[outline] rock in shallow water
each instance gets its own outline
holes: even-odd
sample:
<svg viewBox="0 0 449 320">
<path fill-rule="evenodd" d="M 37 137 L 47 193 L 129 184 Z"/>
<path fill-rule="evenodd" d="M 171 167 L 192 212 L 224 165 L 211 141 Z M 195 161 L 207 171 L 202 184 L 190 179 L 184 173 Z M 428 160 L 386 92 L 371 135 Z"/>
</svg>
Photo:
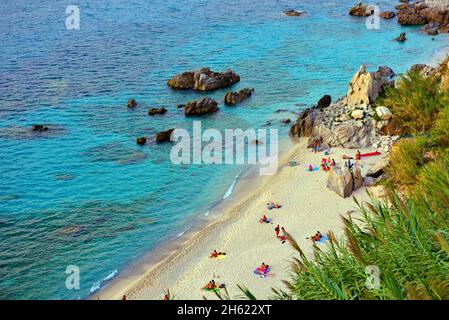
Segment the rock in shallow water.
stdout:
<svg viewBox="0 0 449 320">
<path fill-rule="evenodd" d="M 246 88 L 236 92 L 227 92 L 224 98 L 224 103 L 227 105 L 235 105 L 239 103 L 245 99 L 251 97 L 252 93 L 254 92 L 254 88 Z"/>
<path fill-rule="evenodd" d="M 203 68 L 198 70 L 185 72 L 174 76 L 166 83 L 170 87 L 180 89 L 192 89 L 200 91 L 210 91 L 231 86 L 240 80 L 240 76 L 234 73 L 230 68 L 223 72 L 215 72 L 210 70 L 210 68 Z"/>
<path fill-rule="evenodd" d="M 164 114 L 168 111 L 167 110 L 166 108 L 150 108 L 148 111 L 148 113 L 149 115 Z"/>
<path fill-rule="evenodd" d="M 198 100 L 192 101 L 187 103 L 184 109 L 185 115 L 186 116 L 197 116 L 205 114 L 217 112 L 220 109 L 216 106 L 218 105 L 216 101 L 208 97 L 204 97 L 204 98 Z"/>
<path fill-rule="evenodd" d="M 373 6 L 368 5 L 363 3 L 360 3 L 350 9 L 349 14 L 352 16 L 357 16 L 364 17 L 371 16 L 373 13 L 374 15 L 374 10 Z"/>
<path fill-rule="evenodd" d="M 173 140 L 171 140 L 171 135 L 174 130 L 173 128 L 166 131 L 162 131 L 157 133 L 156 136 L 156 142 L 161 143 L 165 142 L 169 142 Z"/>
</svg>

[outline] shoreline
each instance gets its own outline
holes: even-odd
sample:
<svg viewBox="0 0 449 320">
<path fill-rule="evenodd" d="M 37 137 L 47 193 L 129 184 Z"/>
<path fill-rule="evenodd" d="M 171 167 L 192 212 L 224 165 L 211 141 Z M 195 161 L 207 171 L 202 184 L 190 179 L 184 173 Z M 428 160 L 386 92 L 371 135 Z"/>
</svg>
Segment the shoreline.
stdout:
<svg viewBox="0 0 449 320">
<path fill-rule="evenodd" d="M 247 224 L 260 225 L 255 221 L 248 222 L 249 217 L 256 219 L 261 211 L 252 207 L 263 207 L 266 201 L 265 197 L 267 193 L 273 194 L 273 186 L 287 186 L 287 190 L 292 186 L 290 173 L 286 180 L 285 174 L 292 170 L 301 175 L 311 177 L 315 188 L 320 188 L 326 196 L 332 198 L 328 203 L 330 211 L 336 204 L 337 208 L 343 204 L 343 209 L 333 214 L 331 221 L 324 221 L 311 216 L 301 216 L 302 223 L 309 225 L 322 225 L 321 231 L 326 231 L 332 230 L 337 236 L 341 236 L 341 230 L 337 230 L 336 226 L 340 226 L 340 215 L 355 208 L 352 198 L 341 198 L 323 185 L 322 181 L 327 175 L 322 171 L 310 173 L 303 169 L 303 160 L 310 157 L 319 158 L 321 154 L 312 154 L 306 147 L 305 139 L 301 139 L 290 148 L 281 159 L 278 172 L 260 182 L 254 190 L 244 196 L 219 218 L 203 228 L 186 236 L 185 240 L 178 242 L 178 248 L 171 248 L 171 253 L 162 260 L 147 267 L 147 271 L 143 276 L 125 279 L 108 286 L 95 295 L 100 299 L 120 299 L 124 293 L 128 299 L 160 299 L 163 295 L 163 290 L 168 289 L 181 299 L 201 299 L 200 285 L 191 289 L 180 289 L 179 287 L 191 286 L 190 282 L 209 281 L 208 277 L 223 277 L 222 272 L 212 272 L 202 280 L 190 280 L 190 273 L 201 266 L 213 263 L 207 256 L 215 248 L 220 251 L 237 252 L 237 248 L 224 248 L 220 243 L 230 242 L 239 243 L 226 238 L 247 232 L 251 238 L 253 231 L 247 230 Z M 272 287 L 281 286 L 281 280 L 288 279 L 288 271 L 291 256 L 295 253 L 287 244 L 283 244 L 282 257 L 276 257 L 280 262 L 279 271 L 273 281 L 265 281 L 269 284 L 260 291 L 250 287 L 258 297 L 267 298 Z M 247 284 L 241 281 L 235 283 L 231 280 L 226 280 L 231 297 L 237 295 L 236 284 Z M 267 235 L 270 239 L 268 245 L 276 256 L 277 241 L 271 241 L 271 230 L 267 230 Z M 356 191 L 354 195 L 360 200 L 368 199 L 365 188 Z M 319 201 L 312 201 L 309 206 L 315 207 L 313 211 L 317 214 L 324 214 L 320 210 L 322 206 Z M 310 240 L 305 240 L 305 237 L 296 237 L 302 247 L 310 247 Z M 297 167 L 291 167 L 286 163 L 291 159 L 298 159 L 300 163 Z M 334 153 L 340 155 L 352 150 L 335 148 Z M 198 277 L 204 277 L 204 271 L 192 272 Z M 288 222 L 287 215 L 296 214 L 286 207 L 288 214 L 283 217 Z M 318 227 L 308 227 L 308 232 L 312 233 Z M 228 272 L 237 277 L 242 272 Z M 288 231 L 293 227 L 284 223 Z M 223 264 L 230 260 L 230 256 L 223 260 Z M 283 201 L 273 195 L 275 201 Z M 315 174 L 320 177 L 317 184 Z M 248 276 L 249 283 L 255 281 Z M 304 194 L 304 202 L 309 196 Z M 207 298 L 215 298 L 209 294 Z M 198 291 L 198 295 L 191 294 Z M 258 238 L 260 233 L 253 237 Z M 301 227 L 294 225 L 295 229 Z M 311 253 L 309 248 L 306 252 Z M 235 232 L 236 228 L 241 230 Z"/>
<path fill-rule="evenodd" d="M 224 194 L 202 214 L 202 212 L 198 212 L 194 219 L 197 225 L 193 227 L 191 226 L 186 230 L 170 239 L 164 244 L 160 244 L 154 248 L 149 250 L 145 255 L 130 262 L 121 270 L 114 269 L 115 276 L 85 298 L 89 300 L 96 299 L 120 299 L 123 294 L 117 294 L 114 292 L 126 290 L 144 278 L 153 270 L 162 264 L 175 258 L 183 249 L 189 241 L 197 237 L 202 236 L 203 233 L 221 223 L 225 223 L 234 217 L 228 214 L 236 207 L 236 203 L 242 203 L 255 194 L 257 194 L 257 190 L 263 187 L 272 176 L 258 176 L 258 166 L 248 166 L 240 171 Z M 279 141 L 279 157 L 278 170 L 287 163 L 289 154 L 294 147 L 295 143 L 288 135 Z M 258 186 L 254 192 L 248 193 L 245 187 L 256 184 Z M 104 279 L 100 281 L 109 280 Z"/>
</svg>

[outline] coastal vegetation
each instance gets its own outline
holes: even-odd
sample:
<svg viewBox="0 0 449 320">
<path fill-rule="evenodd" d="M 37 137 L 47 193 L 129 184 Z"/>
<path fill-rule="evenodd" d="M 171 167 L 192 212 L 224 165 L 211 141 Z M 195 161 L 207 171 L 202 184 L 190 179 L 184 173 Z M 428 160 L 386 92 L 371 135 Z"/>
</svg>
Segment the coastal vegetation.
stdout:
<svg viewBox="0 0 449 320">
<path fill-rule="evenodd" d="M 449 94 L 442 81 L 446 75 L 448 59 L 429 76 L 419 71 L 409 72 L 397 81 L 397 85 L 386 90 L 377 103 L 389 108 L 394 115 L 389 128 L 403 136 L 392 149 L 385 183 L 388 187 L 388 198 L 380 200 L 372 197 L 370 203 L 359 203 L 354 199 L 362 215 L 343 218 L 345 239 L 338 240 L 332 232 L 328 234 L 329 242 L 325 250 L 313 245 L 313 258 L 308 258 L 293 238 L 289 240 L 300 256 L 292 261 L 292 275 L 290 281 L 285 281 L 288 291 L 276 291 L 276 299 L 449 299 L 449 205 L 449 106 L 448 102 Z M 370 275 L 368 266 L 375 266 L 379 271 L 380 286 L 373 288 L 366 285 Z"/>
</svg>

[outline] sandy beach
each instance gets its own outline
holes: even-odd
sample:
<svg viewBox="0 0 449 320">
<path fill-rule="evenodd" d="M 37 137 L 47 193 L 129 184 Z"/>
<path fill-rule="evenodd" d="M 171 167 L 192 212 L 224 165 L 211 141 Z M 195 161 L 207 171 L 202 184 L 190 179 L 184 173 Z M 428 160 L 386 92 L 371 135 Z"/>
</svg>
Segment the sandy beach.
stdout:
<svg viewBox="0 0 449 320">
<path fill-rule="evenodd" d="M 331 230 L 339 237 L 343 236 L 341 215 L 346 215 L 356 208 L 352 198 L 343 198 L 326 188 L 326 179 L 327 173 L 321 170 L 310 172 L 305 169 L 305 163 L 319 164 L 324 153 L 313 153 L 310 149 L 306 149 L 306 139 L 302 138 L 284 155 L 277 173 L 246 192 L 246 196 L 239 201 L 220 218 L 190 237 L 183 245 L 162 261 L 151 267 L 143 277 L 130 278 L 106 289 L 94 297 L 101 299 L 120 299 L 125 293 L 128 299 L 161 299 L 166 288 L 178 299 L 217 299 L 214 294 L 200 289 L 212 279 L 217 283 L 225 284 L 231 297 L 235 299 L 242 295 L 237 285 L 243 285 L 249 288 L 258 299 L 266 299 L 272 295 L 271 287 L 285 289 L 281 281 L 289 278 L 291 258 L 296 254 L 288 243 L 283 244 L 276 238 L 274 228 L 278 224 L 294 237 L 307 254 L 311 254 L 312 240 L 305 239 L 319 231 L 324 234 Z M 333 148 L 330 157 L 335 159 L 338 165 L 343 165 L 342 154 L 354 155 L 354 149 Z M 263 262 L 273 267 L 271 276 L 262 278 L 253 274 L 254 269 Z M 374 163 L 381 160 L 382 155 L 361 161 L 362 175 Z M 209 259 L 209 255 L 215 249 L 226 253 L 225 259 Z M 369 198 L 364 187 L 352 194 L 362 201 Z M 279 202 L 283 206 L 279 209 L 267 210 L 267 201 Z M 263 214 L 273 220 L 273 224 L 259 223 L 258 221 Z M 289 160 L 295 160 L 299 165 L 289 166 Z M 362 153 L 373 149 L 361 149 Z M 325 242 L 317 245 L 324 246 Z"/>
</svg>

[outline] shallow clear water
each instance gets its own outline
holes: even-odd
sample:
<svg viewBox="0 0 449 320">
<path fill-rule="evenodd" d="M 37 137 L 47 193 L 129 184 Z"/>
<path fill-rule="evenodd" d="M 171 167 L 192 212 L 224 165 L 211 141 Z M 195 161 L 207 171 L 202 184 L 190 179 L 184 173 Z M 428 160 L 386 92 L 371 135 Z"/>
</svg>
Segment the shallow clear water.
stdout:
<svg viewBox="0 0 449 320">
<path fill-rule="evenodd" d="M 81 31 L 65 30 L 65 8 L 71 1 L 2 0 L 0 22 L 0 298 L 20 299 L 27 298 L 83 298 L 103 284 L 131 261 L 193 226 L 195 216 L 202 215 L 224 195 L 243 166 L 211 165 L 176 166 L 169 162 L 170 145 L 136 146 L 135 137 L 152 136 L 158 131 L 173 127 L 192 128 L 192 118 L 186 119 L 176 105 L 200 97 L 200 93 L 169 90 L 165 81 L 176 72 L 207 66 L 219 71 L 231 66 L 243 79 L 232 88 L 254 87 L 256 91 L 253 97 L 235 108 L 220 106 L 220 112 L 202 119 L 202 127 L 233 128 L 261 127 L 268 121 L 285 136 L 288 127 L 281 124 L 281 119 L 296 118 L 294 114 L 324 95 L 342 96 L 353 73 L 365 62 L 370 69 L 386 64 L 403 73 L 411 64 L 426 61 L 448 41 L 441 35 L 434 41 L 414 28 L 402 28 L 393 21 L 381 21 L 381 30 L 365 29 L 364 20 L 347 16 L 348 8 L 357 1 L 329 1 L 323 2 L 261 0 L 256 2 L 243 0 L 137 1 L 114 0 L 78 1 L 81 12 Z M 78 265 L 81 271 L 80 290 L 66 290 L 65 284 L 67 265 Z M 29 127 L 34 123 L 52 124 L 58 129 L 43 135 L 30 134 Z M 282 10 L 290 8 L 304 9 L 309 14 L 299 18 L 283 16 Z M 164 116 L 148 117 L 147 108 L 164 106 L 170 111 Z M 392 40 L 402 31 L 407 31 L 409 40 L 402 45 Z M 142 104 L 134 110 L 126 109 L 126 101 L 132 97 Z M 209 95 L 221 102 L 226 90 L 220 90 Z M 279 109 L 286 109 L 292 112 L 275 113 Z"/>
</svg>

